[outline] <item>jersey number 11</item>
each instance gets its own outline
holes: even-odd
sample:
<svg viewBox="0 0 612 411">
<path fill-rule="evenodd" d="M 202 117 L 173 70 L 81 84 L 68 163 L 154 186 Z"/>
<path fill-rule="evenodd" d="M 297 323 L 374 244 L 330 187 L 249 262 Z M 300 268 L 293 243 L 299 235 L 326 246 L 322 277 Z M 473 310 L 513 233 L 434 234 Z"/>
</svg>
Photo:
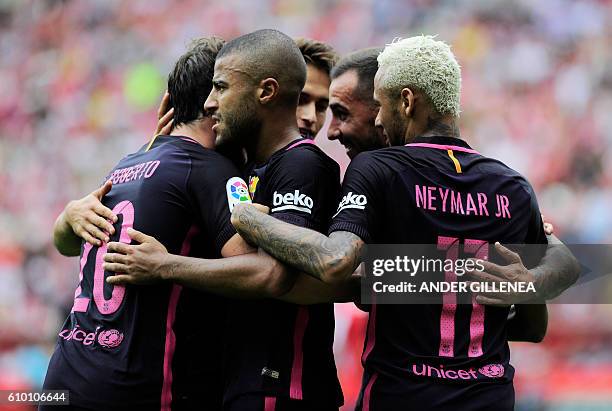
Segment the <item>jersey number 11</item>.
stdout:
<svg viewBox="0 0 612 411">
<path fill-rule="evenodd" d="M 455 293 L 448 292 L 443 294 L 443 303 L 440 321 L 440 337 L 439 356 L 444 357 L 454 357 L 455 321 L 455 314 L 457 306 L 457 298 Z M 475 295 L 472 298 L 472 310 L 470 320 L 470 341 L 468 351 L 468 357 L 478 357 L 483 354 L 482 347 L 482 343 L 484 331 L 485 307 L 475 302 Z M 464 242 L 464 251 L 470 254 L 474 254 L 477 259 L 485 260 L 488 259 L 488 241 L 467 239 Z M 438 238 L 438 250 L 446 250 L 446 258 L 455 261 L 459 256 L 459 238 L 440 236 Z M 452 271 L 445 271 L 445 281 L 449 283 L 457 281 L 457 275 Z"/>
</svg>

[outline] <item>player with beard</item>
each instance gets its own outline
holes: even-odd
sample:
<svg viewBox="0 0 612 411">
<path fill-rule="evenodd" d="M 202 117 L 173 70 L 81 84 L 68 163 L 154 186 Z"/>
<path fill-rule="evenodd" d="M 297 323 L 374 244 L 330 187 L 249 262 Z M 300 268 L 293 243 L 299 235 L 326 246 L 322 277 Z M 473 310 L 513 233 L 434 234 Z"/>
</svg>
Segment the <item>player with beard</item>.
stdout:
<svg viewBox="0 0 612 411">
<path fill-rule="evenodd" d="M 347 154 L 351 160 L 360 152 L 374 150 L 388 146 L 388 142 L 384 136 L 382 130 L 375 127 L 374 121 L 378 111 L 378 107 L 372 99 L 374 77 L 378 68 L 377 57 L 383 49 L 380 48 L 369 48 L 350 53 L 340 59 L 331 72 L 332 81 L 329 90 L 330 108 L 332 112 L 332 119 L 328 131 L 328 140 L 338 140 L 346 149 Z"/>
<path fill-rule="evenodd" d="M 328 132 L 328 139 L 337 140 L 346 147 L 347 154 L 351 160 L 361 152 L 375 150 L 390 146 L 382 127 L 376 127 L 375 122 L 378 111 L 378 106 L 373 98 L 373 88 L 374 78 L 378 68 L 377 56 L 382 52 L 383 48 L 367 48 L 350 53 L 339 60 L 332 70 L 332 82 L 330 88 L 330 106 L 332 113 L 332 119 Z M 546 306 L 539 307 L 529 306 L 521 310 L 513 309 L 510 331 L 508 336 L 510 341 L 528 341 L 537 342 L 541 340 L 546 330 L 547 320 Z M 562 260 L 568 262 L 568 269 L 573 266 L 571 255 L 565 255 Z M 547 252 L 556 254 L 558 250 L 552 248 Z M 552 236 L 550 240 L 558 244 L 559 240 Z M 508 270 L 511 268 L 499 266 L 499 270 Z M 548 229 L 547 234 L 552 235 L 552 229 Z M 368 306 L 359 306 L 364 309 Z"/>
<path fill-rule="evenodd" d="M 81 255 L 79 283 L 71 313 L 60 332 L 55 352 L 51 358 L 44 385 L 44 389 L 66 389 L 70 391 L 70 409 L 107 410 L 194 409 L 221 410 L 223 393 L 222 372 L 223 339 L 210 337 L 210 329 L 222 336 L 226 321 L 226 298 L 180 286 L 193 286 L 199 279 L 187 278 L 179 284 L 166 283 L 148 287 L 138 287 L 106 284 L 102 258 L 110 239 L 128 242 L 131 226 L 152 233 L 172 252 L 210 259 L 211 264 L 222 264 L 228 275 L 208 280 L 209 290 L 231 296 L 265 295 L 274 296 L 284 293 L 282 282 L 283 270 L 271 257 L 256 254 L 237 234 L 229 222 L 231 207 L 241 201 L 249 201 L 246 184 L 230 161 L 213 151 L 215 137 L 212 128 L 213 121 L 202 109 L 211 88 L 215 57 L 224 42 L 215 37 L 198 40 L 178 61 L 167 82 L 175 125 L 172 135 L 159 135 L 137 152 L 127 156 L 109 173 L 108 181 L 97 193 L 96 215 L 82 216 L 71 204 L 57 220 L 54 234 L 57 247 L 65 255 Z M 89 218 L 107 231 L 100 234 L 89 228 Z M 74 229 L 83 236 L 87 232 L 89 242 L 82 244 Z M 247 253 L 252 254 L 226 259 L 218 258 Z M 134 240 L 144 241 L 147 237 L 133 236 Z M 232 284 L 222 284 L 228 278 L 233 278 Z M 82 218 L 75 224 L 75 216 Z"/>
<path fill-rule="evenodd" d="M 374 69 L 369 71 L 375 72 L 377 64 L 375 57 L 379 52 L 372 50 L 364 50 L 360 52 L 353 53 L 347 57 L 351 59 L 344 58 L 343 61 L 353 62 L 349 64 L 342 64 L 342 60 L 338 67 L 342 68 L 343 65 L 344 67 L 342 70 L 338 71 L 337 78 L 341 80 L 345 77 L 345 73 L 350 70 L 354 70 L 360 73 L 361 67 L 364 63 L 360 63 L 360 58 L 350 58 L 352 55 L 359 56 L 360 54 L 365 57 L 369 57 L 368 60 L 368 64 L 371 66 L 373 60 L 374 65 Z M 296 296 L 285 295 L 283 298 L 287 301 L 297 301 L 304 302 L 313 301 L 312 294 L 315 290 L 319 298 L 313 299 L 316 301 L 326 301 L 325 293 L 321 293 L 317 286 L 311 284 L 310 294 L 302 291 L 301 296 L 296 297 Z M 350 111 L 348 112 L 353 112 L 353 108 L 356 107 L 355 112 L 359 111 L 360 112 L 368 113 L 368 110 L 358 110 L 360 109 L 359 105 L 362 104 L 367 108 L 373 100 L 370 98 L 368 102 L 364 95 L 363 98 L 358 100 L 353 98 L 342 99 L 343 106 L 342 108 Z M 334 292 L 329 294 L 329 300 L 337 300 L 338 292 Z M 207 288 L 206 282 L 200 281 L 198 286 L 202 288 Z M 344 128 L 343 130 L 345 135 L 349 135 L 350 128 Z M 370 124 L 373 124 L 375 113 L 370 116 Z M 357 91 L 361 86 L 356 87 L 352 87 L 350 91 Z M 523 332 L 523 336 L 518 338 L 523 339 L 527 338 L 528 339 L 533 337 L 524 337 L 525 333 Z M 363 149 L 370 149 L 367 144 L 363 146 Z M 348 121 L 344 125 L 349 125 L 352 123 Z M 375 149 L 379 147 L 376 146 L 372 146 L 371 149 Z M 180 276 L 180 273 L 177 272 L 177 280 Z M 292 291 L 296 291 L 298 287 L 294 287 Z M 367 120 L 364 124 L 368 125 Z M 150 261 L 155 261 L 154 259 L 150 259 Z M 356 138 L 359 135 L 355 134 Z M 149 273 L 154 275 L 154 272 Z M 303 299 L 305 295 L 307 298 Z M 146 256 L 150 258 L 150 255 Z M 134 281 L 133 279 L 129 281 Z M 333 83 L 332 86 L 333 89 Z M 367 89 L 367 83 L 366 86 Z"/>
<path fill-rule="evenodd" d="M 328 283 L 343 282 L 359 264 L 364 244 L 437 244 L 443 247 L 464 246 L 464 238 L 479 239 L 478 244 L 500 242 L 512 243 L 547 243 L 533 189 L 524 178 L 498 161 L 483 157 L 460 139 L 456 121 L 459 111 L 460 69 L 448 45 L 427 36 L 417 36 L 388 45 L 378 59 L 380 66 L 375 77 L 374 96 L 380 107 L 375 124 L 383 127 L 392 147 L 360 154 L 350 165 L 343 184 L 344 197 L 333 220 L 329 237 L 313 231 L 289 226 L 249 206 L 237 206 L 231 220 L 241 234 L 279 259 Z M 363 358 L 365 371 L 359 410 L 450 410 L 511 410 L 514 404 L 513 375 L 507 342 L 507 296 L 484 294 L 477 296 L 473 304 L 458 306 L 450 300 L 436 305 L 374 305 L 371 311 Z M 487 212 L 477 217 L 469 214 L 444 212 L 419 205 L 417 189 L 421 186 L 447 188 L 460 192 L 483 193 L 490 198 L 501 192 L 508 197 L 508 213 L 503 219 Z M 568 270 L 556 261 L 548 260 L 547 265 L 559 269 L 519 270 L 522 263 L 519 256 L 496 245 L 498 251 L 514 261 L 516 280 L 536 283 L 538 301 L 555 297 L 576 280 L 578 269 Z M 495 280 L 498 273 L 491 262 L 483 264 L 490 273 L 472 274 L 476 280 Z M 501 306 L 483 306 L 478 303 L 496 304 Z"/>
<path fill-rule="evenodd" d="M 332 113 L 332 119 L 328 132 L 328 139 L 337 140 L 346 147 L 346 152 L 350 159 L 362 152 L 375 150 L 389 146 L 388 140 L 382 128 L 375 125 L 375 121 L 379 107 L 373 99 L 374 78 L 378 68 L 378 56 L 384 48 L 367 48 L 350 53 L 339 60 L 332 70 L 332 82 L 330 88 L 330 106 Z M 545 305 L 537 307 L 532 304 L 528 306 L 519 306 L 513 307 L 508 335 L 509 341 L 526 341 L 537 342 L 541 341 L 546 331 L 547 323 L 547 311 Z M 547 250 L 548 257 L 545 261 L 556 260 L 566 262 L 565 270 L 574 270 L 574 261 L 568 250 L 563 250 L 564 255 L 559 255 L 560 251 L 557 247 L 552 247 Z M 559 240 L 552 235 L 552 227 L 545 231 L 550 236 L 549 241 L 559 245 Z M 512 267 L 500 265 L 497 269 L 509 271 Z M 360 304 L 361 308 L 370 308 Z"/>
<path fill-rule="evenodd" d="M 330 45 L 312 39 L 298 38 L 295 41 L 299 48 L 306 62 L 307 72 L 306 82 L 300 95 L 296 115 L 298 123 L 298 128 L 302 137 L 314 140 L 318 132 L 323 126 L 325 122 L 327 109 L 329 104 L 330 73 L 338 58 L 337 54 Z"/>
<path fill-rule="evenodd" d="M 318 132 L 324 125 L 326 112 L 329 102 L 330 74 L 339 57 L 330 45 L 316 40 L 298 37 L 295 41 L 306 62 L 307 72 L 306 82 L 301 92 L 296 115 L 300 135 L 305 138 L 314 139 Z M 67 206 L 64 214 L 73 228 L 77 243 L 81 238 L 93 245 L 97 245 L 108 237 L 104 231 L 111 228 L 104 218 L 115 219 L 110 209 L 104 207 L 100 201 L 104 194 L 103 190 L 98 189 L 82 199 L 73 201 Z M 162 100 L 158 113 L 158 126 L 155 134 L 170 134 L 174 125 L 174 109 L 167 91 Z M 228 145 L 215 148 L 230 158 L 240 168 L 244 167 L 244 160 L 241 155 L 239 146 Z M 373 123 L 375 115 L 371 118 Z"/>
<path fill-rule="evenodd" d="M 298 99 L 306 78 L 306 64 L 296 45 L 289 37 L 275 30 L 261 30 L 237 38 L 227 43 L 217 57 L 212 91 L 204 106 L 216 122 L 213 128 L 217 136 L 216 144 L 238 144 L 246 149 L 249 161 L 247 171 L 250 193 L 256 201 L 269 207 L 272 217 L 289 224 L 326 232 L 338 198 L 339 182 L 339 166 L 309 140 L 300 137 L 295 118 Z M 234 302 L 230 316 L 231 331 L 227 338 L 227 383 L 224 407 L 229 410 L 337 410 L 343 401 L 333 357 L 334 314 L 332 304 L 297 305 L 275 300 Z M 187 275 L 206 276 L 209 271 L 207 264 L 197 259 L 183 260 L 169 254 L 150 238 L 138 247 L 112 242 L 105 258 L 105 269 L 122 273 L 113 281 L 139 282 L 158 277 L 168 271 L 174 279 Z M 306 297 L 329 301 L 324 292 L 310 290 Z M 307 276 L 300 276 L 315 287 L 331 288 Z"/>
</svg>

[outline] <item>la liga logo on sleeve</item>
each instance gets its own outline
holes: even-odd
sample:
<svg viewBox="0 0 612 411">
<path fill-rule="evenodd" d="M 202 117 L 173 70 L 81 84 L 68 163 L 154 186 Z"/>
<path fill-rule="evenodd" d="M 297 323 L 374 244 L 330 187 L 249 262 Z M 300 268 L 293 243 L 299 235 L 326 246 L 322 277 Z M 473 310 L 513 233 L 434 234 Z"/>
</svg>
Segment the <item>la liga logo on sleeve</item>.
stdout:
<svg viewBox="0 0 612 411">
<path fill-rule="evenodd" d="M 226 190 L 229 209 L 231 213 L 235 205 L 242 203 L 251 203 L 249 192 L 247 185 L 245 181 L 239 177 L 233 177 L 227 181 L 226 186 Z"/>
</svg>

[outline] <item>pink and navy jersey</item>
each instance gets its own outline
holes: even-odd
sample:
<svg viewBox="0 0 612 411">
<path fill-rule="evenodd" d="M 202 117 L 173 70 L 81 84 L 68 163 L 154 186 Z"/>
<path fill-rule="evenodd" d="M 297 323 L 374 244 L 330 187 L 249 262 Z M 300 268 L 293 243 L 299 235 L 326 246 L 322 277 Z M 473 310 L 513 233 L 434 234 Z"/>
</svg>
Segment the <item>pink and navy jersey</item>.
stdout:
<svg viewBox="0 0 612 411">
<path fill-rule="evenodd" d="M 112 286 L 104 281 L 111 273 L 103 271 L 102 265 L 107 246 L 96 247 L 84 242 L 81 249 L 79 281 L 71 313 L 64 323 L 46 375 L 45 389 L 69 389 L 71 404 L 93 410 L 138 409 L 154 410 L 187 409 L 193 404 L 206 409 L 220 409 L 222 397 L 222 374 L 223 334 L 226 324 L 227 303 L 223 298 L 170 283 L 147 286 Z M 152 145 L 122 159 L 106 178 L 113 181 L 112 189 L 102 202 L 119 217 L 111 241 L 131 242 L 126 230 L 131 227 L 157 238 L 171 253 L 207 258 L 219 258 L 222 247 L 236 233 L 230 222 L 230 208 L 236 203 L 249 200 L 247 187 L 230 161 L 186 137 L 158 136 Z"/>
<path fill-rule="evenodd" d="M 369 244 L 435 244 L 443 257 L 452 258 L 460 252 L 469 257 L 485 258 L 489 244 L 498 241 L 507 244 L 546 244 L 546 239 L 534 191 L 525 178 L 499 161 L 485 157 L 469 147 L 463 140 L 444 137 L 416 138 L 406 146 L 388 148 L 358 155 L 350 164 L 343 183 L 343 196 L 329 231 L 350 231 Z M 494 410 L 510 409 L 513 399 L 512 382 L 514 371 L 509 362 L 509 351 L 506 335 L 508 309 L 475 304 L 458 304 L 453 294 L 440 295 L 440 304 L 372 304 L 362 360 L 366 371 L 361 406 L 365 409 L 446 409 L 469 400 L 471 407 L 458 409 L 488 409 L 473 398 L 491 398 L 481 392 L 484 387 L 501 389 L 491 396 L 498 398 Z M 452 273 L 440 272 L 441 279 L 453 281 Z M 385 405 L 380 398 L 390 398 L 393 406 Z"/>
<path fill-rule="evenodd" d="M 228 340 L 228 383 L 224 404 L 229 404 L 240 396 L 253 394 L 265 396 L 309 400 L 328 406 L 337 406 L 343 402 L 332 350 L 334 331 L 334 319 L 333 304 L 301 306 L 271 299 L 237 302 L 230 310 L 230 329 Z M 323 232 L 327 231 L 337 201 L 340 188 L 338 165 L 309 140 L 299 139 L 273 154 L 265 164 L 248 167 L 249 186 L 253 201 L 268 206 L 272 216 L 289 223 Z"/>
</svg>

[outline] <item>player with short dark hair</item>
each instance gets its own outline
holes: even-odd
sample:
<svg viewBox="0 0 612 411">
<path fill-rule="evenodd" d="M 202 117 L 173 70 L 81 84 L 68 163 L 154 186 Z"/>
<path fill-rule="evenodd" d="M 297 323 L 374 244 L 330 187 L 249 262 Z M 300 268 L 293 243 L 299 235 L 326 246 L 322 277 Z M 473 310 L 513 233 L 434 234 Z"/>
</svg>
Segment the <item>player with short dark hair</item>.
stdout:
<svg viewBox="0 0 612 411">
<path fill-rule="evenodd" d="M 272 217 L 295 226 L 307 227 L 324 233 L 327 229 L 338 197 L 339 185 L 339 166 L 309 140 L 300 137 L 295 119 L 298 98 L 306 77 L 306 64 L 296 44 L 287 36 L 275 30 L 260 30 L 229 41 L 216 58 L 212 91 L 204 106 L 216 122 L 213 127 L 219 143 L 238 144 L 246 149 L 249 161 L 246 174 L 249 178 L 249 191 L 256 201 L 269 207 Z M 337 410 L 343 401 L 333 356 L 334 315 L 332 304 L 297 305 L 275 300 L 234 302 L 230 313 L 226 371 L 228 376 L 224 402 L 225 410 Z M 125 281 L 135 281 L 171 269 L 175 279 L 186 275 L 204 276 L 211 272 L 208 265 L 197 259 L 179 260 L 158 247 L 150 247 L 150 253 L 130 252 L 136 247 L 111 244 L 108 248 L 121 254 L 106 254 L 107 268 L 121 273 Z M 307 283 L 323 284 L 305 275 Z M 119 259 L 123 262 L 119 266 L 112 262 Z M 317 290 L 313 299 L 320 298 Z"/>
<path fill-rule="evenodd" d="M 279 85 L 277 98 L 274 102 L 274 105 L 286 104 L 292 106 L 302 89 L 306 79 L 306 69 L 303 57 L 291 38 L 287 36 L 279 36 L 276 30 L 265 29 L 246 34 L 227 42 L 218 54 L 218 59 L 233 56 L 241 56 L 239 72 L 243 75 L 243 81 L 253 83 L 259 79 L 274 78 Z"/>
<path fill-rule="evenodd" d="M 377 56 L 384 50 L 380 47 L 373 47 L 355 51 L 343 56 L 332 69 L 331 74 L 333 80 L 348 72 L 354 70 L 357 75 L 358 82 L 355 88 L 355 95 L 367 101 L 370 99 L 373 93 L 373 80 L 378 68 Z"/>
<path fill-rule="evenodd" d="M 388 146 L 388 142 L 384 137 L 381 130 L 375 127 L 374 122 L 378 109 L 372 98 L 374 77 L 378 68 L 377 58 L 383 48 L 370 48 L 356 51 L 342 57 L 331 72 L 331 83 L 329 91 L 330 107 L 332 114 L 332 118 L 328 132 L 328 139 L 337 140 L 346 148 L 348 157 L 352 159 L 360 152 L 374 150 Z"/>
<path fill-rule="evenodd" d="M 168 81 L 169 106 L 174 109 L 173 119 L 175 127 L 207 117 L 203 110 L 203 105 L 210 92 L 216 55 L 225 43 L 221 38 L 213 36 L 194 40 L 191 44 L 188 51 L 179 58 L 169 76 Z M 206 51 L 216 51 L 214 54 Z"/>
<path fill-rule="evenodd" d="M 330 45 L 316 40 L 304 38 L 297 38 L 295 41 L 306 62 L 307 70 L 307 75 L 306 82 L 300 96 L 296 113 L 300 134 L 305 138 L 314 139 L 324 124 L 329 101 L 330 74 L 334 65 L 338 59 L 338 55 Z"/>
<path fill-rule="evenodd" d="M 467 252 L 486 252 L 484 245 L 498 241 L 514 244 L 527 243 L 547 243 L 533 189 L 522 176 L 498 161 L 484 157 L 460 139 L 456 120 L 459 113 L 460 69 L 448 45 L 427 36 L 418 36 L 389 44 L 378 58 L 379 65 L 374 84 L 374 96 L 380 107 L 375 123 L 383 129 L 392 147 L 360 154 L 350 164 L 343 183 L 343 198 L 333 219 L 329 237 L 305 229 L 290 227 L 248 206 L 237 206 L 231 220 L 242 235 L 277 258 L 326 282 L 340 283 L 356 269 L 365 244 L 437 244 L 443 253 L 460 247 Z M 483 306 L 476 302 L 500 303 L 497 296 L 481 295 L 471 304 L 458 306 L 451 296 L 434 305 L 374 304 L 371 309 L 363 357 L 365 373 L 358 410 L 448 410 L 511 410 L 514 404 L 513 375 L 507 342 L 508 307 Z M 537 273 L 523 271 L 524 280 L 538 283 L 538 298 L 545 301 L 575 282 L 578 271 L 569 270 L 564 278 L 558 277 L 558 270 Z M 427 192 L 436 193 L 435 198 L 425 204 L 423 186 Z M 484 207 L 477 208 L 469 198 L 480 198 Z M 454 195 L 457 199 L 452 207 L 442 202 Z"/>
<path fill-rule="evenodd" d="M 243 284 L 218 286 L 226 280 L 219 278 L 209 289 L 228 296 L 275 295 L 283 292 L 273 287 L 281 281 L 283 270 L 274 260 L 264 255 L 252 254 L 255 250 L 242 241 L 229 222 L 231 207 L 249 199 L 247 186 L 232 163 L 214 151 L 213 120 L 204 112 L 202 96 L 209 95 L 215 57 L 222 43 L 218 38 L 200 39 L 177 63 L 168 81 L 177 126 L 170 136 L 157 136 L 137 152 L 124 157 L 107 176 L 107 182 L 98 194 L 111 221 L 99 222 L 107 231 L 97 244 L 84 243 L 75 235 L 68 211 L 61 214 L 56 223 L 54 240 L 64 255 L 81 255 L 79 283 L 71 313 L 63 326 L 47 372 L 44 389 L 69 389 L 71 407 L 95 410 L 207 409 L 220 411 L 223 391 L 223 335 L 226 325 L 227 301 L 219 296 L 181 287 L 193 285 L 198 279 L 141 287 L 108 284 L 102 260 L 108 241 L 146 241 L 147 236 L 132 233 L 133 227 L 155 235 L 171 252 L 203 258 L 224 266 L 229 276 Z M 219 258 L 245 254 L 232 259 Z"/>
</svg>

